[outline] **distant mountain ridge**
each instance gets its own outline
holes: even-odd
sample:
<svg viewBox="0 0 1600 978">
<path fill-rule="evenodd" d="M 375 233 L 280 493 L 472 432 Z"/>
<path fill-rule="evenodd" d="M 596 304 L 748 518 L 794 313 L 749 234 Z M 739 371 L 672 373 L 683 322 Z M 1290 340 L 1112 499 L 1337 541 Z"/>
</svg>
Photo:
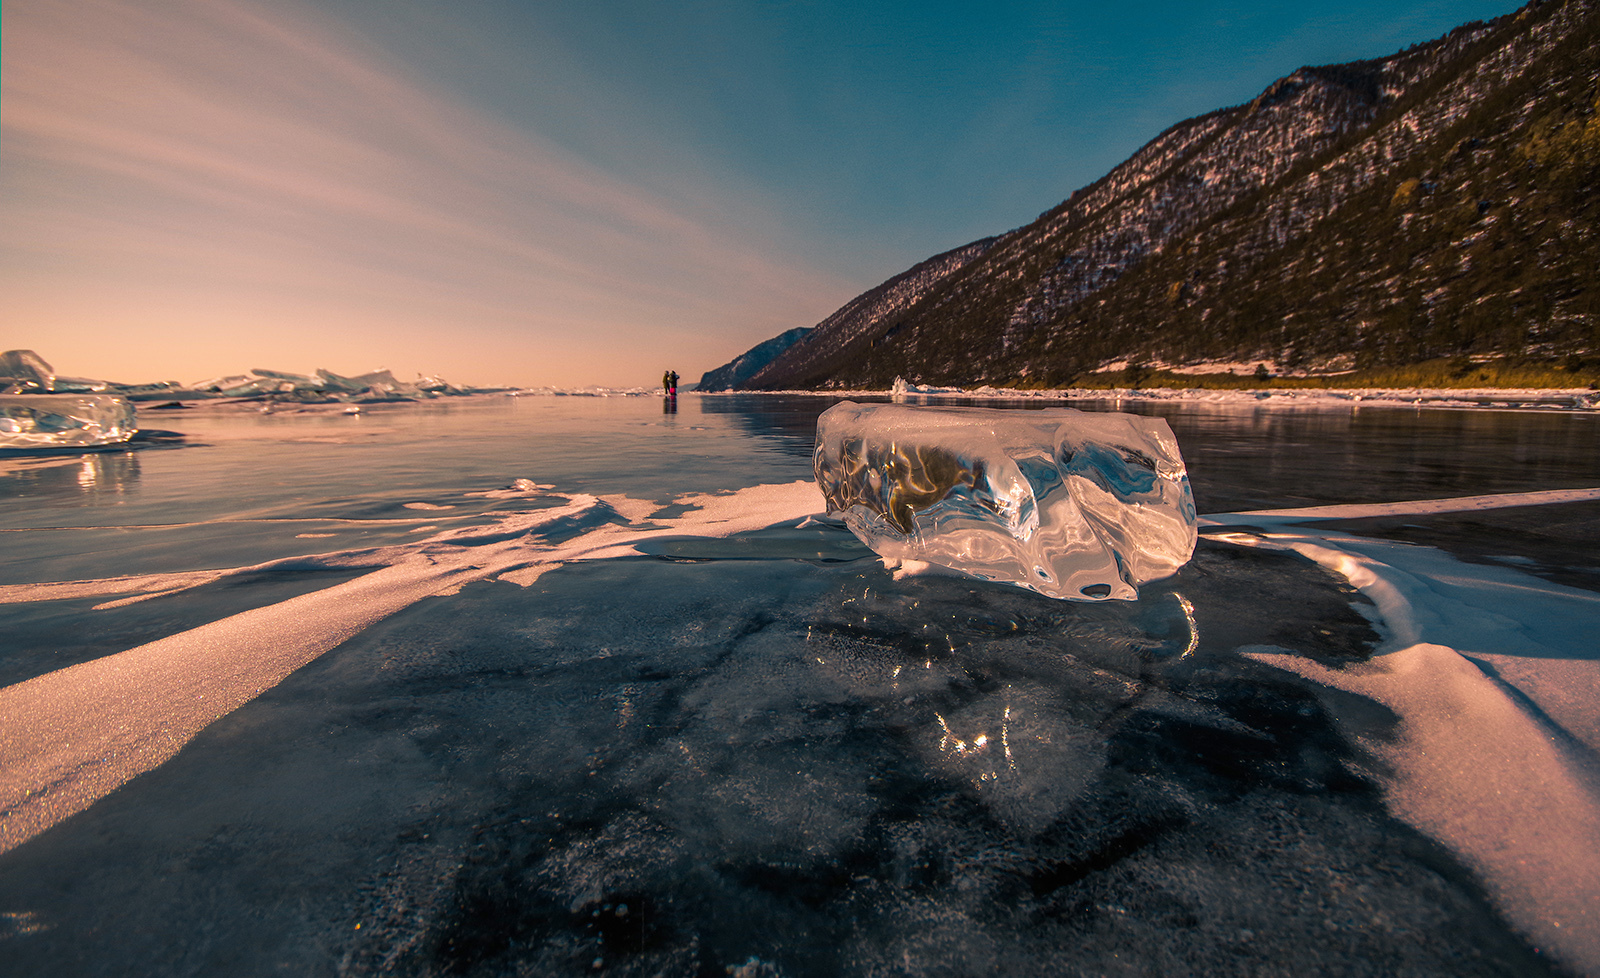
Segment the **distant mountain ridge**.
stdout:
<svg viewBox="0 0 1600 978">
<path fill-rule="evenodd" d="M 1297 70 L 1248 103 L 1177 123 L 1103 177 L 1024 227 L 930 258 L 851 301 L 739 385 L 751 389 L 887 386 L 898 375 L 919 383 L 1059 386 L 1114 359 L 1181 364 L 1267 359 L 1292 368 L 1319 369 L 1485 355 L 1588 356 L 1600 352 L 1600 47 L 1595 0 L 1536 0 L 1519 11 L 1487 23 L 1476 22 L 1386 58 Z"/>
<path fill-rule="evenodd" d="M 703 374 L 694 389 L 703 392 L 723 391 L 738 388 L 777 357 L 812 332 L 813 327 L 795 327 L 752 348 L 730 362 Z"/>
</svg>

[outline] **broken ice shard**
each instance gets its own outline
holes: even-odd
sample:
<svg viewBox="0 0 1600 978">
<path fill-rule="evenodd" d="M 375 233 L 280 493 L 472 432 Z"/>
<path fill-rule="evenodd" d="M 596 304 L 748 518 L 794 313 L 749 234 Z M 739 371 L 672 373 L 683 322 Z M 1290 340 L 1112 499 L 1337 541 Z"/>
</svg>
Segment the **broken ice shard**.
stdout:
<svg viewBox="0 0 1600 978">
<path fill-rule="evenodd" d="M 1196 542 L 1196 511 L 1178 444 L 1164 419 L 1071 409 L 1021 410 L 845 403 L 826 410 L 819 419 L 813 467 L 831 513 L 838 513 L 858 537 L 882 556 L 938 564 L 982 579 L 1009 582 L 1052 597 L 1080 600 L 1135 599 L 1139 585 L 1171 575 L 1190 559 Z"/>
<path fill-rule="evenodd" d="M 108 395 L 39 394 L 0 395 L 0 449 L 34 449 L 64 447 L 88 447 L 126 442 L 137 431 L 134 408 L 125 398 Z"/>
<path fill-rule="evenodd" d="M 32 391 L 49 392 L 54 390 L 55 377 L 52 366 L 31 350 L 11 350 L 0 353 L 0 392 L 17 393 Z"/>
</svg>

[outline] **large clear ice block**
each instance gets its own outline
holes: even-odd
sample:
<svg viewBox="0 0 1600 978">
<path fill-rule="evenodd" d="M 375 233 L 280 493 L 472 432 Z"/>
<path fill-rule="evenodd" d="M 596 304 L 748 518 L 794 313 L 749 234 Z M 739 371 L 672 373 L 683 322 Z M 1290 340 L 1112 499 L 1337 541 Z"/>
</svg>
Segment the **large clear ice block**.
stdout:
<svg viewBox="0 0 1600 978">
<path fill-rule="evenodd" d="M 1009 582 L 1052 597 L 1080 600 L 1135 599 L 1139 585 L 1174 574 L 1192 555 L 1196 540 L 1196 510 L 1176 439 L 1164 419 L 1070 409 L 1022 410 L 846 403 L 831 408 L 819 417 L 813 468 L 828 505 L 862 541 L 884 557 L 938 564 L 982 579 Z"/>
<path fill-rule="evenodd" d="M 40 394 L 0 395 L 0 449 L 31 449 L 65 447 L 88 447 L 125 442 L 137 431 L 134 408 L 125 398 L 110 395 Z"/>
</svg>

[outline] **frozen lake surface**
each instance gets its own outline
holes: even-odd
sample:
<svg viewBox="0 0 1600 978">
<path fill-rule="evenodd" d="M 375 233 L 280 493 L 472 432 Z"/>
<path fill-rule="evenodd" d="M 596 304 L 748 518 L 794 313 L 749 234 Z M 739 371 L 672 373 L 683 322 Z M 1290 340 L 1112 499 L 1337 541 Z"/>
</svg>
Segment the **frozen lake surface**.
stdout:
<svg viewBox="0 0 1600 978">
<path fill-rule="evenodd" d="M 1180 440 L 1200 513 L 1217 515 L 1188 567 L 1127 603 L 1077 604 L 973 580 L 893 576 L 836 521 L 808 517 L 814 420 L 832 401 L 815 397 L 584 398 L 543 396 L 380 406 L 357 416 L 222 405 L 141 413 L 141 423 L 187 436 L 132 450 L 0 462 L 0 962 L 19 975 L 578 975 L 1368 974 L 1469 975 L 1600 973 L 1600 685 L 1600 501 L 1435 514 L 1372 510 L 1314 523 L 1256 511 L 1600 487 L 1600 418 L 1590 413 L 1160 402 L 1120 406 L 1165 417 Z"/>
</svg>

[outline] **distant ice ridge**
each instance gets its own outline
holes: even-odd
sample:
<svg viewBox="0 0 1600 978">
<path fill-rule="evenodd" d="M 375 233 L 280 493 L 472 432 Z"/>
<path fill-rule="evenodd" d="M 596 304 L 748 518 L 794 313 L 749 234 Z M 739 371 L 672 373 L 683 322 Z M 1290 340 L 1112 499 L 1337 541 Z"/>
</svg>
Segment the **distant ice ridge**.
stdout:
<svg viewBox="0 0 1600 978">
<path fill-rule="evenodd" d="M 255 367 L 247 373 L 210 379 L 191 385 L 191 390 L 164 389 L 162 385 L 151 385 L 153 395 L 186 395 L 197 392 L 201 395 L 249 398 L 262 397 L 295 400 L 352 401 L 382 401 L 413 400 L 470 393 L 476 389 L 459 387 L 437 377 L 419 376 L 415 382 L 400 381 L 386 368 L 351 377 L 343 376 L 319 367 L 312 376 Z"/>
<path fill-rule="evenodd" d="M 1177 442 L 1165 420 L 1126 414 L 1058 409 L 1023 412 L 994 409 L 845 403 L 825 411 L 818 420 L 814 470 L 830 511 L 839 514 L 860 539 L 885 558 L 944 566 L 981 579 L 1009 582 L 1052 597 L 1079 600 L 1136 599 L 1138 585 L 1173 575 L 1192 555 L 1196 540 L 1196 510 Z"/>
<path fill-rule="evenodd" d="M 88 447 L 126 442 L 137 431 L 134 409 L 125 398 L 109 395 L 43 394 L 0 394 L 0 449 L 31 449 L 61 447 Z"/>
<path fill-rule="evenodd" d="M 129 384 L 103 380 L 57 376 L 49 363 L 29 349 L 0 352 L 0 393 L 59 393 L 114 394 L 135 401 L 228 398 L 309 403 L 408 401 L 460 395 L 504 392 L 509 388 L 484 388 L 454 385 L 436 376 L 420 376 L 414 381 L 401 381 L 385 368 L 349 378 L 320 368 L 310 375 L 260 368 L 185 385 L 175 381 Z"/>
</svg>

